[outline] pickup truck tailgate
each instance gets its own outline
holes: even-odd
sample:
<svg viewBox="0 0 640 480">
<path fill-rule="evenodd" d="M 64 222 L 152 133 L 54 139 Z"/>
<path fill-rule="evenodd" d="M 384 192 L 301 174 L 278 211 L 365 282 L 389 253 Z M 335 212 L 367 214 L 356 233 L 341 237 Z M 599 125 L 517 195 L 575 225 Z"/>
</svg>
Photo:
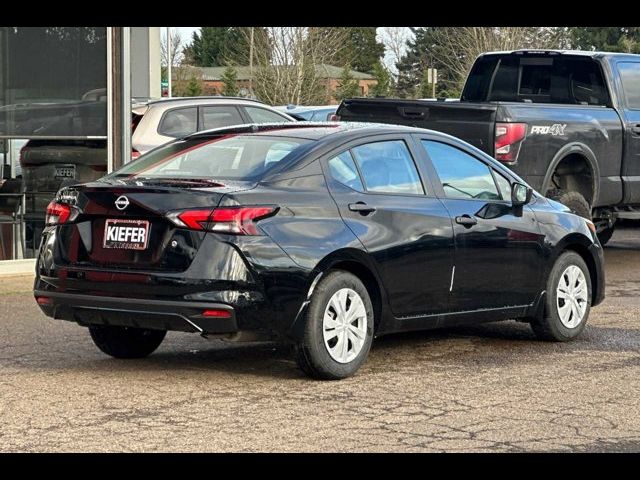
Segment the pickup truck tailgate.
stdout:
<svg viewBox="0 0 640 480">
<path fill-rule="evenodd" d="M 414 100 L 384 99 L 363 99 L 345 99 L 336 112 L 341 121 L 366 122 L 405 125 L 430 129 L 446 133 L 462 139 L 493 156 L 496 114 L 498 108 L 498 104 L 492 104 L 469 102 L 453 102 Z"/>
</svg>

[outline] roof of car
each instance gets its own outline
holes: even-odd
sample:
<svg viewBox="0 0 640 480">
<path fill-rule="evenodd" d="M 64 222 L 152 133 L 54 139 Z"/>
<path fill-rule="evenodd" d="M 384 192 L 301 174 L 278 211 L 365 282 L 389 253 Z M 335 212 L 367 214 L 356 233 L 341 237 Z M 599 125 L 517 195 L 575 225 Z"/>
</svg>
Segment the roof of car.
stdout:
<svg viewBox="0 0 640 480">
<path fill-rule="evenodd" d="M 185 138 L 208 138 L 228 134 L 240 134 L 245 133 L 308 139 L 317 140 L 330 136 L 340 135 L 345 136 L 367 134 L 402 132 L 425 132 L 425 129 L 400 125 L 353 122 L 287 122 L 283 123 L 249 124 L 226 127 L 203 131 L 192 134 Z"/>
</svg>

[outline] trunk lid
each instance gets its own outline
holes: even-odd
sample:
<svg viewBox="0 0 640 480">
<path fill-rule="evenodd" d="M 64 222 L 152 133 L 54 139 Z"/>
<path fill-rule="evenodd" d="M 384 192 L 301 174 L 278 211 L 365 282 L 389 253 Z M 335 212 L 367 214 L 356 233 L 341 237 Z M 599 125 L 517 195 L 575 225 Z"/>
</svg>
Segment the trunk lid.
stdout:
<svg viewBox="0 0 640 480">
<path fill-rule="evenodd" d="M 205 232 L 193 231 L 178 227 L 165 217 L 169 211 L 196 208 L 216 208 L 225 194 L 253 188 L 254 184 L 247 182 L 220 183 L 206 180 L 151 180 L 137 179 L 132 185 L 122 181 L 107 183 L 98 182 L 66 188 L 60 191 L 57 197 L 59 201 L 76 205 L 81 213 L 73 224 L 60 226 L 59 239 L 61 246 L 62 263 L 71 266 L 111 269 L 138 270 L 160 270 L 170 272 L 184 271 L 189 267 L 204 238 Z M 127 227 L 144 228 L 144 241 L 122 248 L 125 242 L 114 242 L 113 227 L 123 228 Z M 136 233 L 125 241 L 139 240 Z"/>
</svg>

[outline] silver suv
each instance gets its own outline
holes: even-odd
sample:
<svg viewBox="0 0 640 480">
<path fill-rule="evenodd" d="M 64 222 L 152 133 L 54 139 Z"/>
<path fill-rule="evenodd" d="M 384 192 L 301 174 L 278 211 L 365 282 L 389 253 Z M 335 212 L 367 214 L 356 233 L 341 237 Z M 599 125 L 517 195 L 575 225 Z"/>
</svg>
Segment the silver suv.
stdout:
<svg viewBox="0 0 640 480">
<path fill-rule="evenodd" d="M 177 98 L 153 100 L 132 106 L 132 157 L 135 158 L 160 145 L 179 137 L 199 131 L 239 124 L 254 123 L 288 122 L 295 121 L 292 117 L 260 102 L 243 98 L 227 97 L 195 97 L 191 98 Z"/>
</svg>

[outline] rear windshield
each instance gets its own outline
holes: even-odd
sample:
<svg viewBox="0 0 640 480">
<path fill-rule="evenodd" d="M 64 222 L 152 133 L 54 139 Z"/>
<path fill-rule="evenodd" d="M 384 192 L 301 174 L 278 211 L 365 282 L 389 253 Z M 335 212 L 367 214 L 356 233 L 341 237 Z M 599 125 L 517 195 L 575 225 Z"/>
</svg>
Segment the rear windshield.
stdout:
<svg viewBox="0 0 640 480">
<path fill-rule="evenodd" d="M 151 152 L 128 164 L 108 175 L 105 179 L 139 178 L 160 179 L 207 179 L 258 180 L 282 162 L 296 149 L 312 140 L 276 136 L 250 135 L 229 135 L 220 137 L 179 140 Z"/>
<path fill-rule="evenodd" d="M 600 65 L 591 58 L 566 55 L 521 55 L 487 55 L 478 59 L 470 72 L 462 97 L 463 101 L 491 101 L 541 103 L 550 103 L 605 106 L 611 103 Z"/>
</svg>

